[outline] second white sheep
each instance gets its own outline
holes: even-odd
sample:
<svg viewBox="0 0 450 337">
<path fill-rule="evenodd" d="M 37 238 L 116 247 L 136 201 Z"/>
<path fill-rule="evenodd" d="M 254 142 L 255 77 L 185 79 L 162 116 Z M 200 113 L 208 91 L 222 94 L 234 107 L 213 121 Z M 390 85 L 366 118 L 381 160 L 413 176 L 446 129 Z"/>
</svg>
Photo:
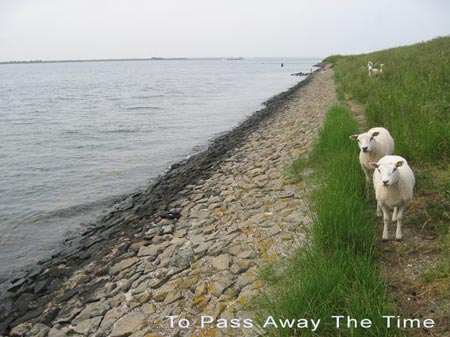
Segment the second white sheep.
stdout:
<svg viewBox="0 0 450 337">
<path fill-rule="evenodd" d="M 415 183 L 415 178 L 413 172 L 404 158 L 396 155 L 383 156 L 377 163 L 370 163 L 375 170 L 373 177 L 373 181 L 378 207 L 380 207 L 383 213 L 384 228 L 382 237 L 384 241 L 388 241 L 388 225 L 390 217 L 390 209 L 394 209 L 392 219 L 397 222 L 396 235 L 395 237 L 397 241 L 402 241 L 402 225 L 403 213 L 410 206 L 413 196 L 413 191 Z"/>
</svg>

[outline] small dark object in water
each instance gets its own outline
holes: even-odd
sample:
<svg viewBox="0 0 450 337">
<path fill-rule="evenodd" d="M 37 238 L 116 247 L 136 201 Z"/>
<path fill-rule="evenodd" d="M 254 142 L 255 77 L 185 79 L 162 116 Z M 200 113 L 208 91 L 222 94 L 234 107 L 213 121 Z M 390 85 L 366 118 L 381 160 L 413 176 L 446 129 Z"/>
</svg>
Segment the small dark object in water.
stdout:
<svg viewBox="0 0 450 337">
<path fill-rule="evenodd" d="M 166 219 L 179 219 L 181 217 L 181 213 L 177 211 L 163 211 L 159 213 L 159 215 L 160 217 Z"/>
</svg>

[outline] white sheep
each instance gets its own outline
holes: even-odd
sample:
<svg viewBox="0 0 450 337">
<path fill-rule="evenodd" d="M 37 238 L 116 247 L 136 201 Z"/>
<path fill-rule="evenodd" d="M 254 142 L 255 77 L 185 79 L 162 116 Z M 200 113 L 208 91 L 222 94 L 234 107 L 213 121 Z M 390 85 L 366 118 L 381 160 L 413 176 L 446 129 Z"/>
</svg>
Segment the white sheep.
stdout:
<svg viewBox="0 0 450 337">
<path fill-rule="evenodd" d="M 369 187 L 372 179 L 371 172 L 373 169 L 370 163 L 372 162 L 376 162 L 384 156 L 392 154 L 394 150 L 394 140 L 387 129 L 380 127 L 373 127 L 365 133 L 352 135 L 349 138 L 353 140 L 358 140 L 358 144 L 360 149 L 359 160 L 363 171 L 366 177 L 366 181 Z"/>
<path fill-rule="evenodd" d="M 370 163 L 375 170 L 373 178 L 373 182 L 378 206 L 382 210 L 383 214 L 384 227 L 382 237 L 384 242 L 388 240 L 388 234 L 389 212 L 391 208 L 393 211 L 392 221 L 397 221 L 396 240 L 401 242 L 402 238 L 402 232 L 401 230 L 403 214 L 411 203 L 413 196 L 413 191 L 415 183 L 415 179 L 414 174 L 407 162 L 403 157 L 394 155 L 387 155 L 382 158 L 376 163 Z"/>
<path fill-rule="evenodd" d="M 382 74 L 382 69 L 384 65 L 385 64 L 380 64 L 380 69 L 373 68 L 373 64 L 370 60 L 368 63 L 368 68 L 369 76 L 372 77 L 376 77 L 381 74 Z"/>
</svg>

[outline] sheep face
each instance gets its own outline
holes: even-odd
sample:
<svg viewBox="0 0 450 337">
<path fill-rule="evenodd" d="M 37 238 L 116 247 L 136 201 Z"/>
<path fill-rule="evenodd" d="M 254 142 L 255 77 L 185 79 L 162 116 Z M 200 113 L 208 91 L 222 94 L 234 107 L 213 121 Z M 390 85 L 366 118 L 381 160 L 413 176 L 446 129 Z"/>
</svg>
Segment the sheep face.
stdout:
<svg viewBox="0 0 450 337">
<path fill-rule="evenodd" d="M 371 166 L 376 169 L 376 171 L 378 172 L 374 173 L 379 175 L 379 180 L 382 184 L 382 186 L 387 187 L 388 187 L 392 186 L 398 182 L 400 175 L 398 169 L 400 167 L 403 165 L 403 161 L 399 161 L 395 163 L 385 163 L 381 164 L 375 163 L 370 163 Z"/>
<path fill-rule="evenodd" d="M 372 133 L 365 133 L 357 135 L 353 135 L 349 137 L 350 139 L 359 141 L 358 142 L 359 147 L 361 151 L 362 152 L 367 153 L 371 151 L 372 151 L 375 145 L 375 137 L 379 135 L 379 132 L 374 132 Z"/>
</svg>

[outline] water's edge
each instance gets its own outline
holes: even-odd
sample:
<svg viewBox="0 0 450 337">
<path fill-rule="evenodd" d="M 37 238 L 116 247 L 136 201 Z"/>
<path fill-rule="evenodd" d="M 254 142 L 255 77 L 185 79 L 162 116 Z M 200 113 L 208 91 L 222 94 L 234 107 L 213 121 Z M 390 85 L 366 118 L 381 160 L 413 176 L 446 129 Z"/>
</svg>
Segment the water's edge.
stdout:
<svg viewBox="0 0 450 337">
<path fill-rule="evenodd" d="M 29 294 L 26 299 L 28 303 L 39 298 L 39 303 L 45 303 L 47 297 L 61 287 L 63 280 L 80 268 L 100 259 L 113 251 L 123 252 L 128 247 L 116 247 L 117 240 L 124 235 L 133 236 L 143 235 L 140 223 L 147 222 L 156 217 L 160 211 L 169 209 L 171 203 L 178 199 L 185 186 L 198 182 L 211 176 L 222 161 L 227 158 L 229 152 L 233 149 L 244 143 L 249 133 L 259 128 L 260 123 L 271 117 L 277 110 L 295 92 L 310 82 L 313 74 L 286 91 L 274 96 L 266 102 L 264 108 L 257 111 L 236 127 L 212 141 L 207 149 L 184 160 L 172 165 L 168 171 L 158 177 L 144 189 L 119 199 L 109 212 L 99 220 L 89 226 L 82 232 L 64 242 L 59 249 L 50 257 L 41 261 L 24 271 L 16 272 L 6 280 L 0 282 L 0 334 L 4 333 L 10 325 L 14 326 L 38 316 L 43 313 L 41 309 L 24 310 L 21 301 L 22 295 Z"/>
</svg>

